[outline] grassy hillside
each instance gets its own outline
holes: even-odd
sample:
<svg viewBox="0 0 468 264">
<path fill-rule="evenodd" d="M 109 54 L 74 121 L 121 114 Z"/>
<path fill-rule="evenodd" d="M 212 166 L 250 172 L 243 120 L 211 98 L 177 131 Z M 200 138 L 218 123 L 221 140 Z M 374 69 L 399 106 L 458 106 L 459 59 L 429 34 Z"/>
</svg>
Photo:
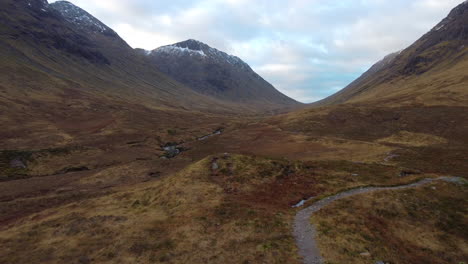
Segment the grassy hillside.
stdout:
<svg viewBox="0 0 468 264">
<path fill-rule="evenodd" d="M 417 104 L 422 105 L 435 105 L 466 106 L 468 97 L 466 86 L 468 81 L 467 71 L 468 67 L 468 4 L 464 2 L 452 10 L 449 15 L 431 30 L 409 47 L 398 53 L 392 54 L 376 64 L 359 78 L 337 93 L 313 105 L 317 106 L 332 105 L 343 103 L 355 103 L 372 102 L 380 105 L 397 106 Z"/>
<path fill-rule="evenodd" d="M 367 263 L 381 261 L 388 263 L 464 263 L 468 256 L 466 224 L 467 206 L 466 202 L 467 192 L 466 185 L 447 183 L 435 183 L 431 185 L 403 191 L 387 191 L 361 195 L 340 201 L 326 208 L 313 217 L 312 221 L 318 226 L 318 240 L 324 256 L 328 263 Z"/>
<path fill-rule="evenodd" d="M 343 189 L 371 184 L 384 185 L 403 183 L 430 176 L 421 174 L 402 178 L 398 176 L 399 168 L 381 165 L 361 165 L 348 162 L 295 162 L 241 155 L 222 154 L 208 157 L 192 164 L 176 173 L 165 176 L 148 177 L 144 183 L 110 188 L 119 177 L 137 176 L 146 173 L 150 163 L 138 161 L 97 171 L 93 170 L 64 177 L 73 179 L 59 188 L 55 187 L 40 194 L 32 195 L 39 187 L 34 184 L 34 178 L 23 181 L 23 194 L 10 192 L 10 199 L 3 191 L 1 207 L 2 219 L 0 259 L 1 263 L 61 263 L 65 262 L 130 263 L 137 261 L 141 263 L 255 263 L 259 262 L 278 263 L 299 263 L 290 229 L 295 210 L 290 207 L 305 197 L 329 195 Z M 15 195 L 23 198 L 12 199 Z"/>
</svg>

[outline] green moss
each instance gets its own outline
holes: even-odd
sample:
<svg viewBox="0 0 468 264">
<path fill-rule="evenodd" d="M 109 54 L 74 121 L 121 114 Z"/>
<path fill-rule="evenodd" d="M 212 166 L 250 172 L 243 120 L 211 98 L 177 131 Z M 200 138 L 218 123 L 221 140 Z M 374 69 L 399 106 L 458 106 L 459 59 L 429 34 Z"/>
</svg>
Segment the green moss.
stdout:
<svg viewBox="0 0 468 264">
<path fill-rule="evenodd" d="M 3 150 L 5 151 L 0 151 L 0 181 L 4 181 L 24 178 L 28 177 L 28 169 L 26 168 L 15 167 L 11 167 L 11 162 L 14 160 L 18 160 L 25 164 L 25 165 L 32 160 L 32 156 L 33 152 L 27 151 Z"/>
<path fill-rule="evenodd" d="M 173 135 L 177 135 L 177 131 L 174 129 L 168 129 L 167 131 L 168 135 L 175 136 Z"/>
<path fill-rule="evenodd" d="M 64 148 L 52 148 L 36 150 L 0 150 L 0 181 L 7 181 L 11 180 L 27 178 L 31 177 L 30 171 L 27 166 L 34 161 L 37 157 L 49 155 L 56 156 L 69 154 L 71 151 L 81 149 L 81 147 L 68 147 Z M 16 167 L 11 167 L 11 161 L 17 160 L 23 163 L 26 167 L 27 168 Z"/>
</svg>

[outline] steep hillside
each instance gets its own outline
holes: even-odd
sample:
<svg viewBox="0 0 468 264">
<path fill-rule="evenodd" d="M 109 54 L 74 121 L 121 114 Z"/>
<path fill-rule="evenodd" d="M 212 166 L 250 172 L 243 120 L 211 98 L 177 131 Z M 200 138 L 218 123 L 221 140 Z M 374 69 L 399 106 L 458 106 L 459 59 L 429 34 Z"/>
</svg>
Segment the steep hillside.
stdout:
<svg viewBox="0 0 468 264">
<path fill-rule="evenodd" d="M 0 149 L 37 146 L 46 147 L 67 144 L 79 141 L 109 140 L 111 136 L 147 133 L 153 135 L 165 134 L 167 130 L 185 126 L 190 123 L 199 123 L 211 128 L 212 122 L 219 122 L 221 115 L 251 114 L 277 109 L 280 105 L 249 104 L 231 103 L 198 93 L 160 72 L 147 56 L 133 49 L 111 29 L 82 9 L 66 1 L 60 1 L 50 4 L 41 0 L 5 0 L 0 3 L 0 70 L 6 74 L 0 75 L 0 120 L 5 128 L 0 131 L 1 143 Z"/>
<path fill-rule="evenodd" d="M 196 91 L 208 95 L 227 101 L 255 105 L 262 107 L 272 106 L 283 107 L 300 105 L 299 103 L 277 91 L 274 87 L 257 74 L 244 62 L 239 58 L 218 50 L 198 41 L 190 39 L 185 41 L 158 48 L 152 51 L 147 52 L 148 55 L 161 71 L 165 73 Z"/>
<path fill-rule="evenodd" d="M 370 142 L 401 147 L 398 151 L 390 151 L 388 157 L 397 159 L 404 165 L 440 173 L 448 173 L 456 175 L 465 175 L 466 165 L 466 153 L 468 153 L 468 97 L 468 2 L 464 2 L 452 10 L 448 16 L 429 32 L 405 50 L 389 55 L 344 89 L 332 96 L 314 104 L 311 108 L 293 112 L 272 118 L 269 122 L 286 131 L 305 134 L 313 138 L 327 136 Z M 425 140 L 432 143 L 420 145 Z M 358 154 L 354 154 L 347 158 L 354 157 Z"/>
<path fill-rule="evenodd" d="M 183 96 L 187 91 L 189 96 L 197 96 L 196 92 L 192 93 L 183 86 L 176 83 L 162 74 L 146 60 L 138 55 L 112 30 L 84 11 L 68 2 L 57 2 L 50 5 L 45 1 L 34 0 L 28 1 L 2 1 L 2 36 L 1 41 L 2 49 L 8 52 L 2 52 L 4 67 L 11 67 L 15 65 L 22 68 L 30 68 L 29 78 L 31 82 L 40 82 L 39 78 L 33 78 L 33 72 L 42 73 L 43 78 L 52 78 L 67 79 L 83 86 L 79 91 L 89 91 L 95 89 L 105 93 L 112 93 L 116 96 L 134 99 L 140 99 L 149 96 L 161 103 L 166 99 L 173 99 L 170 93 L 179 93 Z M 9 81 L 5 88 L 13 90 L 16 83 Z"/>
<path fill-rule="evenodd" d="M 385 69 L 389 67 L 389 66 L 402 51 L 398 52 L 392 53 L 386 56 L 381 60 L 376 63 L 368 70 L 355 80 L 343 89 L 332 95 L 324 99 L 314 103 L 311 105 L 319 106 L 336 104 L 343 103 L 350 99 L 354 94 L 356 90 L 359 90 L 359 87 L 366 83 L 370 79 L 374 78 L 374 75 Z"/>
<path fill-rule="evenodd" d="M 468 91 L 467 87 L 468 80 L 468 2 L 465 1 L 451 11 L 449 15 L 426 34 L 405 50 L 390 55 L 376 64 L 359 78 L 337 93 L 325 99 L 314 104 L 320 106 L 351 102 L 379 101 L 388 105 L 399 105 L 416 103 L 430 105 L 465 105 L 468 101 Z"/>
</svg>

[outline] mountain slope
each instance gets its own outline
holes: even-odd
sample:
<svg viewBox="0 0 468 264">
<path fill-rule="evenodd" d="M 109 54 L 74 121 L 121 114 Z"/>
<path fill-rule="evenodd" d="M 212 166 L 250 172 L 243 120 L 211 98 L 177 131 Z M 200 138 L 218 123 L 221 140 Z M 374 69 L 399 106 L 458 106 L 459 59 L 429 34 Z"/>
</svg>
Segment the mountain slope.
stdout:
<svg viewBox="0 0 468 264">
<path fill-rule="evenodd" d="M 348 102 L 373 101 L 378 101 L 390 104 L 409 104 L 413 103 L 434 104 L 466 104 L 468 100 L 468 91 L 466 87 L 468 80 L 467 74 L 468 70 L 468 2 L 465 1 L 451 11 L 449 15 L 426 34 L 409 47 L 401 52 L 392 54 L 376 64 L 359 78 L 337 93 L 314 104 L 321 106 Z"/>
<path fill-rule="evenodd" d="M 91 141 L 110 140 L 110 136 L 148 133 L 156 136 L 179 125 L 182 127 L 189 123 L 197 122 L 209 126 L 207 119 L 214 120 L 213 114 L 232 115 L 260 112 L 273 109 L 273 106 L 263 107 L 252 105 L 231 103 L 198 93 L 160 72 L 148 58 L 133 49 L 111 29 L 85 11 L 66 1 L 61 1 L 50 4 L 41 0 L 5 0 L 0 3 L 0 70 L 5 73 L 0 76 L 0 120 L 5 128 L 0 133 L 2 140 L 0 148 L 39 147 L 68 144 L 81 140 Z"/>
<path fill-rule="evenodd" d="M 180 101 L 184 101 L 183 95 L 199 97 L 209 102 L 207 98 L 192 92 L 184 86 L 178 84 L 161 73 L 144 58 L 133 51 L 116 33 L 100 22 L 94 27 L 93 21 L 98 21 L 88 14 L 91 21 L 84 23 L 72 19 L 86 12 L 67 2 L 57 2 L 49 5 L 46 1 L 32 0 L 9 1 L 2 1 L 1 11 L 2 15 L 2 34 L 1 43 L 3 50 L 9 52 L 2 52 L 2 66 L 10 67 L 15 63 L 18 67 L 32 68 L 45 74 L 49 78 L 53 77 L 70 80 L 82 85 L 81 91 L 91 90 L 95 89 L 122 98 L 128 95 L 127 99 L 145 100 L 149 96 L 156 103 L 163 104 L 165 99 L 175 99 L 168 96 L 174 93 L 180 94 Z M 39 81 L 31 76 L 31 81 Z M 69 12 L 69 16 L 61 16 Z M 15 86 L 11 82 L 7 86 Z M 77 11 L 73 15 L 71 11 Z"/>
<path fill-rule="evenodd" d="M 312 104 L 317 106 L 322 105 L 328 105 L 342 103 L 351 98 L 358 89 L 370 79 L 372 79 L 374 76 L 376 74 L 382 70 L 388 68 L 390 63 L 392 63 L 395 59 L 401 52 L 395 52 L 397 53 L 392 53 L 384 57 L 383 59 L 376 63 L 358 78 L 352 82 L 343 89 L 334 94 L 333 95 Z"/>
<path fill-rule="evenodd" d="M 396 160 L 405 166 L 451 175 L 462 175 L 466 169 L 466 156 L 468 152 L 468 88 L 468 2 L 464 2 L 451 11 L 448 17 L 412 45 L 398 54 L 393 54 L 375 65 L 358 79 L 340 92 L 314 104 L 310 108 L 271 118 L 270 124 L 279 126 L 284 131 L 304 134 L 312 139 L 324 136 L 363 141 L 399 147 L 399 151 L 390 151 L 380 154 L 379 160 Z M 425 137 L 430 145 L 420 145 Z M 366 152 L 372 153 L 371 146 L 366 146 Z"/>
<path fill-rule="evenodd" d="M 239 58 L 225 53 L 196 40 L 189 39 L 185 41 L 166 46 L 161 47 L 147 53 L 148 55 L 161 71 L 165 73 L 196 91 L 208 95 L 227 101 L 262 106 L 277 106 L 281 107 L 299 105 L 299 103 L 277 91 L 273 86 L 263 79 L 257 74 L 244 62 Z"/>
</svg>

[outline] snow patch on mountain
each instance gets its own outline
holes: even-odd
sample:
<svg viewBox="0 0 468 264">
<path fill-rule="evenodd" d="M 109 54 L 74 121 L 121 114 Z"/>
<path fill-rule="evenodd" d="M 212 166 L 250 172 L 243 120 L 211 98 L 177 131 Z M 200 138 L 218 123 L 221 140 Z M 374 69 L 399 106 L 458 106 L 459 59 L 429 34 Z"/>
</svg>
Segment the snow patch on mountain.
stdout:
<svg viewBox="0 0 468 264">
<path fill-rule="evenodd" d="M 160 47 L 154 50 L 147 55 L 160 54 L 164 54 L 174 56 L 196 56 L 197 58 L 209 60 L 213 62 L 222 63 L 226 62 L 239 68 L 242 69 L 250 70 L 250 67 L 238 57 L 223 52 L 211 47 L 206 44 L 199 41 L 192 39 L 170 45 Z"/>
<path fill-rule="evenodd" d="M 193 50 L 186 47 L 181 47 L 169 45 L 170 46 L 164 46 L 159 48 L 155 50 L 156 52 L 167 53 L 176 55 L 180 55 L 181 53 L 188 54 L 192 56 L 193 55 L 208 56 L 202 51 L 204 50 Z M 148 53 L 151 54 L 152 52 Z"/>
<path fill-rule="evenodd" d="M 445 25 L 441 25 L 436 27 L 435 26 L 435 31 L 439 31 L 440 29 L 444 28 Z"/>
<path fill-rule="evenodd" d="M 28 7 L 32 9 L 39 10 L 43 12 L 47 12 L 48 3 L 47 0 L 36 0 L 34 1 L 24 1 L 23 3 L 27 4 Z"/>
<path fill-rule="evenodd" d="M 60 12 L 66 20 L 77 25 L 80 29 L 89 29 L 93 31 L 102 33 L 107 32 L 114 32 L 101 22 L 95 18 L 87 12 L 71 3 L 67 1 L 58 1 L 49 5 L 51 7 Z"/>
</svg>

